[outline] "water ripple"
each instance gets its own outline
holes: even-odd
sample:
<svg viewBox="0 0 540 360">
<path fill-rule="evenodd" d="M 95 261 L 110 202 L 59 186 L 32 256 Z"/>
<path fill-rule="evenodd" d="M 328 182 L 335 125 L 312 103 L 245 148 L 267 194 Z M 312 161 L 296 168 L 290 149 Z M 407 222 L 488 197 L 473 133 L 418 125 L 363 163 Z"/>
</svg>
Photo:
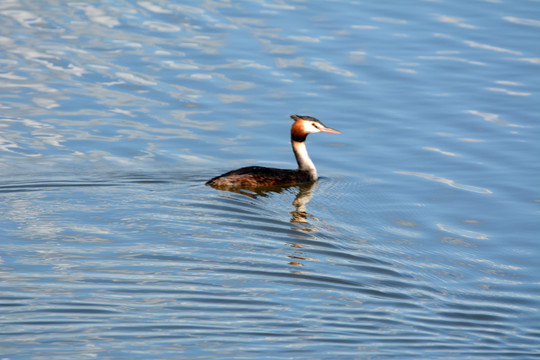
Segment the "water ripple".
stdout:
<svg viewBox="0 0 540 360">
<path fill-rule="evenodd" d="M 488 194 L 492 194 L 492 191 L 488 189 L 474 186 L 456 183 L 455 181 L 448 179 L 436 176 L 432 174 L 421 173 L 402 171 L 394 171 L 398 174 L 409 175 L 420 177 L 425 179 L 443 183 L 452 187 L 472 192 L 479 193 Z"/>
</svg>

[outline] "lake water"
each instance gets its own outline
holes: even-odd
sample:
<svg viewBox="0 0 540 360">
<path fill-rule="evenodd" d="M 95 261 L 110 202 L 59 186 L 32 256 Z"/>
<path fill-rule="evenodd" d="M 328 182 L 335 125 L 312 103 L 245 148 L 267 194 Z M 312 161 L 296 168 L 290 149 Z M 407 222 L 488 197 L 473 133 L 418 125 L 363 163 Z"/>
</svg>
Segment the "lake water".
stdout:
<svg viewBox="0 0 540 360">
<path fill-rule="evenodd" d="M 540 1 L 271 1 L 103 1 L 81 2 L 14 0 L 0 2 L 0 305 L 0 354 L 2 359 L 166 359 L 221 358 L 272 359 L 540 359 Z M 343 134 L 311 134 L 307 145 L 321 177 L 318 183 L 267 190 L 220 191 L 204 185 L 206 180 L 225 171 L 249 165 L 295 168 L 289 142 L 290 114 L 312 115 Z"/>
</svg>

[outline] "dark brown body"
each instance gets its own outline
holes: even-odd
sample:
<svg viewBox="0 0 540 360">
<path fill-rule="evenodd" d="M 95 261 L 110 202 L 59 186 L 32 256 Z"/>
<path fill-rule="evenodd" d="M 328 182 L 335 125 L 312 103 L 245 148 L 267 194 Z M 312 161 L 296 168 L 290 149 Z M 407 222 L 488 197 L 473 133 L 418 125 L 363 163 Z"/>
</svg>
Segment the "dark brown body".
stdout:
<svg viewBox="0 0 540 360">
<path fill-rule="evenodd" d="M 205 184 L 208 185 L 218 187 L 241 186 L 247 187 L 266 186 L 276 186 L 310 182 L 314 181 L 311 177 L 309 171 L 304 171 L 297 169 L 282 169 L 254 166 L 250 166 L 231 171 L 211 179 Z"/>
</svg>

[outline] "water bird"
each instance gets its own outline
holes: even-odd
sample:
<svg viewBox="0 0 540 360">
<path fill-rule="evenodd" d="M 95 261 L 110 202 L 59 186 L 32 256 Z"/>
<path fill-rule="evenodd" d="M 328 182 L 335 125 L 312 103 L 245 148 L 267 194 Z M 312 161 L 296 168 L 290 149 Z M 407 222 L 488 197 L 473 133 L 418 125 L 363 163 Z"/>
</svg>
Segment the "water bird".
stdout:
<svg viewBox="0 0 540 360">
<path fill-rule="evenodd" d="M 311 116 L 299 115 L 290 115 L 294 122 L 291 128 L 291 142 L 293 151 L 298 165 L 298 169 L 283 169 L 255 166 L 244 167 L 236 170 L 230 171 L 207 181 L 206 184 L 215 187 L 247 187 L 278 186 L 312 182 L 318 179 L 317 171 L 307 151 L 305 142 L 308 134 L 322 132 L 336 134 L 340 134 L 340 131 L 327 127 L 319 120 Z"/>
</svg>

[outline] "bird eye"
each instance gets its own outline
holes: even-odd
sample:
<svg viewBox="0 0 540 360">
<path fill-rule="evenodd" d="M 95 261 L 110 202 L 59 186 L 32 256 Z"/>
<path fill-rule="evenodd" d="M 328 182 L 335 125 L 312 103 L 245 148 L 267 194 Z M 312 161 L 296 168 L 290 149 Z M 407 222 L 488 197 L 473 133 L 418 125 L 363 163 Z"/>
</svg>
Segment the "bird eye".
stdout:
<svg viewBox="0 0 540 360">
<path fill-rule="evenodd" d="M 318 126 L 314 123 L 312 123 L 313 127 L 316 127 L 314 128 L 318 129 Z"/>
</svg>

